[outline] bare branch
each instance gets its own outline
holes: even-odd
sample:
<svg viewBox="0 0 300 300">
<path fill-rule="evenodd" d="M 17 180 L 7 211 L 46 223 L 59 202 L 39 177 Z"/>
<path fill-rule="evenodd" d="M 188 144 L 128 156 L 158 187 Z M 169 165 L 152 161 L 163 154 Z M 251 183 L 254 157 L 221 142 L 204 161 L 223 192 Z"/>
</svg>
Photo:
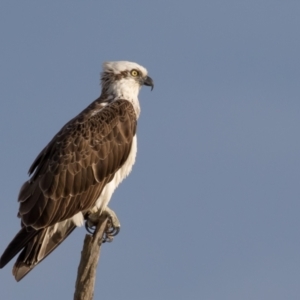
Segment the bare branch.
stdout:
<svg viewBox="0 0 300 300">
<path fill-rule="evenodd" d="M 94 295 L 94 289 L 95 283 L 96 273 L 98 262 L 100 255 L 101 246 L 104 233 L 107 226 L 108 216 L 103 216 L 100 220 L 93 235 L 86 234 L 85 238 L 80 262 L 78 269 L 77 278 L 75 287 L 74 300 L 92 300 Z"/>
</svg>

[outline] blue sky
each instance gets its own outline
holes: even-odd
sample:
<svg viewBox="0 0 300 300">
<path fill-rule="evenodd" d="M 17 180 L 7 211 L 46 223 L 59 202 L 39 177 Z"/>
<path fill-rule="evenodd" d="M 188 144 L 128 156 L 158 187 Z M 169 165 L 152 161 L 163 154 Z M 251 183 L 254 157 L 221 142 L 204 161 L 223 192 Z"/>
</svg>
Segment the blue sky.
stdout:
<svg viewBox="0 0 300 300">
<path fill-rule="evenodd" d="M 299 299 L 300 253 L 299 233 L 300 123 L 300 50 L 299 27 L 300 3 L 296 1 L 110 1 L 2 1 L 0 12 L 0 77 L 1 85 L 0 136 L 1 140 L 0 157 L 1 170 L 0 253 L 19 229 L 17 196 L 21 185 L 27 178 L 27 170 L 38 153 L 63 125 L 100 95 L 99 81 L 102 62 L 109 60 L 130 60 L 145 66 L 156 84 L 153 93 L 145 87 L 140 94 L 142 111 L 138 126 L 138 157 L 132 173 L 114 194 L 111 205 L 118 215 L 122 228 L 114 242 L 103 246 L 96 281 L 95 298 L 112 299 L 236 300 Z M 11 274 L 12 262 L 0 271 L 1 299 L 72 299 L 85 230 L 80 227 L 54 252 L 18 284 Z"/>
</svg>

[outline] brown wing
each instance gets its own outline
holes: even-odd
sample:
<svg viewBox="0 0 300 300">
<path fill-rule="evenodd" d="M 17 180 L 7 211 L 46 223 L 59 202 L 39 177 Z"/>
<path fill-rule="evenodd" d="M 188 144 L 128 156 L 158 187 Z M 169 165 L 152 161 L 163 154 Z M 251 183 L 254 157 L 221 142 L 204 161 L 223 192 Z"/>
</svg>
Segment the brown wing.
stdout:
<svg viewBox="0 0 300 300">
<path fill-rule="evenodd" d="M 104 107 L 96 100 L 80 114 L 65 125 L 39 155 L 30 168 L 29 173 L 34 175 L 22 186 L 19 196 L 20 207 L 19 214 L 25 226 L 31 226 L 37 229 L 44 228 L 74 216 L 78 212 L 87 210 L 93 206 L 107 183 L 112 180 L 114 174 L 124 163 L 128 157 L 136 129 L 136 117 L 133 106 L 127 100 L 118 100 Z M 101 110 L 96 113 L 97 109 Z"/>
</svg>

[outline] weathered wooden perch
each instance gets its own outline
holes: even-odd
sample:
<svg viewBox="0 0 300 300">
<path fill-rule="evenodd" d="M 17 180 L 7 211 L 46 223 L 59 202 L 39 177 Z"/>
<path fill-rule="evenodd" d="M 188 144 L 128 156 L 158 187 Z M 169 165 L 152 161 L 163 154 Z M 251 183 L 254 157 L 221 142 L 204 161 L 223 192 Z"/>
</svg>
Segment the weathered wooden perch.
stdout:
<svg viewBox="0 0 300 300">
<path fill-rule="evenodd" d="M 75 287 L 74 300 L 92 300 L 94 295 L 94 289 L 96 276 L 96 272 L 99 259 L 100 255 L 101 246 L 103 238 L 107 225 L 109 217 L 105 215 L 101 217 L 93 235 L 86 234 L 83 247 L 81 254 L 81 259 L 78 268 L 77 278 Z"/>
</svg>

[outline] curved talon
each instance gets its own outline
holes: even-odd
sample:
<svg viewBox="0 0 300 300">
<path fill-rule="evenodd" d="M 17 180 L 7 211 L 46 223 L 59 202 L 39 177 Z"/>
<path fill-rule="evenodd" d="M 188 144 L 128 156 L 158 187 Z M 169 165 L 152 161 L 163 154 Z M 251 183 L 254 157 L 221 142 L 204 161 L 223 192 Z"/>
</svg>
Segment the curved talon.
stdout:
<svg viewBox="0 0 300 300">
<path fill-rule="evenodd" d="M 108 224 L 108 225 L 103 238 L 102 241 L 102 243 L 108 242 L 112 242 L 114 237 L 120 232 L 120 227 L 114 227 L 111 222 L 111 220 Z"/>
<path fill-rule="evenodd" d="M 120 231 L 120 227 L 110 227 L 112 228 L 108 231 L 106 232 L 110 234 L 108 235 L 113 237 L 117 235 Z"/>
<path fill-rule="evenodd" d="M 120 223 L 115 213 L 110 208 L 106 207 L 106 209 L 100 214 L 102 215 L 103 214 L 108 217 L 108 218 L 102 240 L 102 243 L 108 242 L 112 242 L 114 237 L 120 232 Z M 104 219 L 100 217 L 99 212 L 94 213 L 86 215 L 86 218 L 85 227 L 88 233 L 92 235 L 94 235 L 98 222 L 101 221 L 101 223 Z"/>
<path fill-rule="evenodd" d="M 102 239 L 102 243 L 104 243 L 109 242 L 109 243 L 113 241 L 113 238 L 114 236 L 109 235 L 105 233 Z"/>
<path fill-rule="evenodd" d="M 90 233 L 92 235 L 93 235 L 96 229 L 96 226 L 90 226 L 88 225 L 88 221 L 85 222 L 85 227 L 89 234 Z"/>
<path fill-rule="evenodd" d="M 114 237 L 120 232 L 120 227 L 114 227 L 112 224 L 111 220 L 108 221 L 107 227 L 104 233 L 103 240 L 102 238 L 102 243 L 108 242 L 112 242 Z M 90 226 L 88 225 L 88 221 L 85 222 L 85 227 L 88 233 L 89 233 L 92 235 L 95 233 L 96 227 L 95 225 Z"/>
</svg>

